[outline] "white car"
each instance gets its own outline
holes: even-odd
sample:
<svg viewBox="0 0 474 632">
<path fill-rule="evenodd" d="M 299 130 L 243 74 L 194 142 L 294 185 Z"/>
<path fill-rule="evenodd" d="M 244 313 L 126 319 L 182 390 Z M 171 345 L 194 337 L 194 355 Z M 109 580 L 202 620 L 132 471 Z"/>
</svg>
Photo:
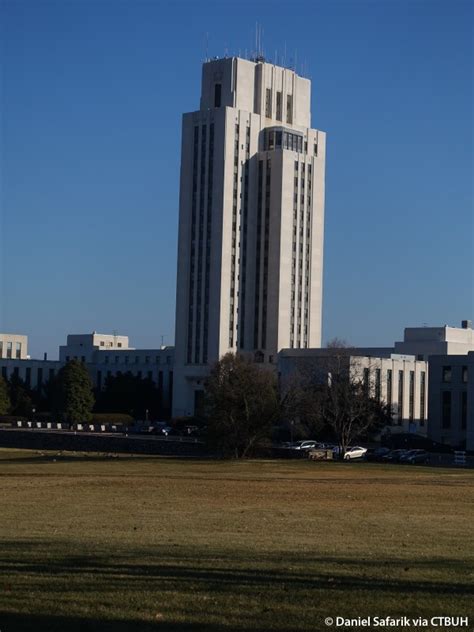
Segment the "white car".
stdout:
<svg viewBox="0 0 474 632">
<path fill-rule="evenodd" d="M 354 446 L 356 447 L 350 447 L 345 451 L 344 458 L 346 460 L 350 460 L 364 457 L 367 451 L 367 449 L 363 447 L 359 446 Z"/>
<path fill-rule="evenodd" d="M 305 441 L 300 441 L 292 444 L 290 449 L 297 450 L 301 450 L 305 451 L 310 450 L 314 448 L 318 448 L 320 445 L 319 443 L 313 440 L 303 440 Z"/>
</svg>

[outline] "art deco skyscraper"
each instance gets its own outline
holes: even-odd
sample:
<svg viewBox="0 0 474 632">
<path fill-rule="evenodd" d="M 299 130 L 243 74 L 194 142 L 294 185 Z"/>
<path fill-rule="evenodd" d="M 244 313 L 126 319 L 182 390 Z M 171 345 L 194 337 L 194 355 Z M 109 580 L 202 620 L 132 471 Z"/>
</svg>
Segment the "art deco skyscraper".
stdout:
<svg viewBox="0 0 474 632">
<path fill-rule="evenodd" d="M 193 414 L 211 364 L 228 351 L 248 353 L 258 362 L 276 364 L 278 350 L 284 348 L 319 347 L 321 342 L 322 282 L 324 211 L 325 133 L 311 128 L 310 101 L 311 82 L 291 70 L 268 63 L 261 58 L 251 61 L 239 58 L 209 60 L 203 65 L 200 109 L 183 116 L 181 169 L 173 414 L 179 415 Z"/>
</svg>

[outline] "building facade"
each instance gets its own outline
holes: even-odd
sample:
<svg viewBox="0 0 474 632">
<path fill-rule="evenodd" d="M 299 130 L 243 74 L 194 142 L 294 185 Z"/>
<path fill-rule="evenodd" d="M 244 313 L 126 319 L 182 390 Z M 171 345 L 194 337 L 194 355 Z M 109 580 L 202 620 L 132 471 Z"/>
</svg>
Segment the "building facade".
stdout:
<svg viewBox="0 0 474 632">
<path fill-rule="evenodd" d="M 0 359 L 26 359 L 28 356 L 28 338 L 26 335 L 10 334 L 0 333 Z"/>
<path fill-rule="evenodd" d="M 279 359 L 279 377 L 284 383 L 293 378 L 311 371 L 323 377 L 326 369 L 326 379 L 330 379 L 329 375 L 335 358 L 345 366 L 344 372 L 352 381 L 366 384 L 371 396 L 390 407 L 392 414 L 392 424 L 389 432 L 408 432 L 427 435 L 428 405 L 428 362 L 421 360 L 416 360 L 415 356 L 387 353 L 383 355 L 369 355 L 369 349 L 339 349 L 282 350 Z"/>
<path fill-rule="evenodd" d="M 446 325 L 439 327 L 413 327 L 405 328 L 404 333 L 404 340 L 400 342 L 395 342 L 393 350 L 397 353 L 406 353 L 415 355 L 419 359 L 427 359 L 433 355 L 445 355 L 466 354 L 474 349 L 474 333 L 471 320 L 463 320 L 460 327 L 453 327 Z"/>
<path fill-rule="evenodd" d="M 128 336 L 105 335 L 94 332 L 91 334 L 67 335 L 67 345 L 59 346 L 59 360 L 48 360 L 12 358 L 0 358 L 0 375 L 9 380 L 14 374 L 23 380 L 28 388 L 40 390 L 47 382 L 55 378 L 59 370 L 70 360 L 78 360 L 83 362 L 88 370 L 95 388 L 102 390 L 108 377 L 128 373 L 144 379 L 149 379 L 158 387 L 161 408 L 166 416 L 171 414 L 173 382 L 174 348 L 167 346 L 157 349 L 136 349 L 129 346 Z"/>
<path fill-rule="evenodd" d="M 439 355 L 430 357 L 429 366 L 430 393 L 429 400 L 429 437 L 435 441 L 463 449 L 474 451 L 474 350 L 465 355 Z"/>
<path fill-rule="evenodd" d="M 322 279 L 324 214 L 325 134 L 311 127 L 310 101 L 311 83 L 291 70 L 268 63 L 260 58 L 253 61 L 237 58 L 208 61 L 203 65 L 200 109 L 183 116 L 177 284 L 174 412 L 176 416 L 193 414 L 202 385 L 211 364 L 230 351 L 251 354 L 256 361 L 275 367 L 280 349 L 319 347 L 321 343 Z"/>
</svg>

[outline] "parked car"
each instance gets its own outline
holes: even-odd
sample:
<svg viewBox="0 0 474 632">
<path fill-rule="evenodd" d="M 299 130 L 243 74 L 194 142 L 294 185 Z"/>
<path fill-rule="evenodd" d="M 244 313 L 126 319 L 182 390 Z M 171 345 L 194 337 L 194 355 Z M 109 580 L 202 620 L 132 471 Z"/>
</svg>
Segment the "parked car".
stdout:
<svg viewBox="0 0 474 632">
<path fill-rule="evenodd" d="M 387 455 L 390 451 L 390 449 L 385 447 L 379 447 L 377 448 L 372 448 L 367 450 L 366 457 L 367 461 L 381 461 L 383 457 Z"/>
<path fill-rule="evenodd" d="M 404 449 L 395 449 L 397 450 L 392 450 L 387 454 L 381 458 L 382 462 L 399 462 L 400 458 L 410 450 Z"/>
<path fill-rule="evenodd" d="M 169 426 L 165 424 L 158 423 L 153 426 L 151 431 L 153 434 L 160 435 L 168 436 L 168 435 L 173 429 Z"/>
<path fill-rule="evenodd" d="M 351 447 L 348 447 L 344 455 L 344 460 L 350 460 L 364 457 L 367 451 L 367 449 L 363 447 L 359 446 L 355 446 Z"/>
<path fill-rule="evenodd" d="M 425 464 L 429 462 L 430 455 L 427 451 L 420 449 L 414 449 L 407 452 L 400 457 L 399 462 L 402 463 L 412 464 L 423 463 Z"/>
<path fill-rule="evenodd" d="M 314 440 L 302 440 L 304 441 L 299 441 L 294 443 L 290 445 L 290 449 L 295 450 L 300 450 L 307 451 L 316 448 L 320 447 L 321 445 L 320 443 Z"/>
</svg>

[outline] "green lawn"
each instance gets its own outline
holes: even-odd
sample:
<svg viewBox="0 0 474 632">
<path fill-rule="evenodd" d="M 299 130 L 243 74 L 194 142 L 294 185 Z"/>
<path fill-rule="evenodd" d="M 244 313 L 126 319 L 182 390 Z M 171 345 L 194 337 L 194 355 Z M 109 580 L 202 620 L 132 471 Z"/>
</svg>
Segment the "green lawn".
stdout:
<svg viewBox="0 0 474 632">
<path fill-rule="evenodd" d="M 474 471 L 355 463 L 350 464 L 279 461 L 219 462 L 133 457 L 41 454 L 31 451 L 0 450 L 0 632 L 47 631 L 75 632 L 86 630 L 111 632 L 138 631 L 222 632 L 323 631 L 325 617 L 472 615 L 474 510 Z"/>
</svg>

